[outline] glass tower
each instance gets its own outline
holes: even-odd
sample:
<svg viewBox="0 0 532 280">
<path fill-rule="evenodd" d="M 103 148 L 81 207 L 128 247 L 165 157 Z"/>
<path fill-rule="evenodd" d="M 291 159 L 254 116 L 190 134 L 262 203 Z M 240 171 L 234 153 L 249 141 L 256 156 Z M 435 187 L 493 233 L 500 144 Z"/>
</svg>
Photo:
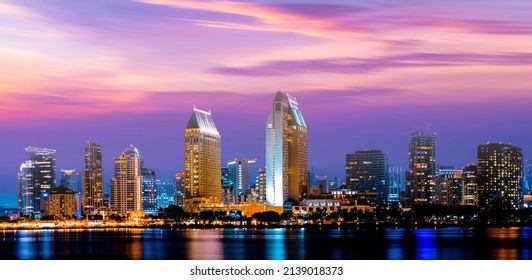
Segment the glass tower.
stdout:
<svg viewBox="0 0 532 280">
<path fill-rule="evenodd" d="M 371 192 L 376 193 L 376 201 L 383 201 L 387 199 L 388 171 L 388 156 L 382 150 L 360 150 L 353 153 L 346 154 L 346 183 L 350 188 L 359 192 Z"/>
<path fill-rule="evenodd" d="M 307 127 L 300 110 L 296 98 L 289 95 L 283 92 L 278 91 L 275 96 L 266 126 L 266 203 L 275 206 L 283 206 L 288 199 L 299 203 L 302 196 L 307 195 L 309 179 L 307 163 Z"/>
<path fill-rule="evenodd" d="M 233 187 L 233 203 L 239 203 L 238 198 L 242 196 L 246 197 L 250 192 L 250 164 L 255 163 L 256 159 L 251 160 L 245 159 L 241 159 L 235 158 L 234 161 L 228 163 L 229 179 L 232 183 Z M 243 200 L 239 202 L 244 202 Z"/>
<path fill-rule="evenodd" d="M 31 147 L 25 149 L 27 160 L 21 164 L 18 176 L 19 194 L 19 211 L 22 216 L 32 216 L 35 218 L 39 218 L 46 214 L 45 203 L 45 199 L 48 195 L 50 190 L 56 187 L 56 169 L 55 165 L 56 161 L 56 151 L 52 149 Z"/>
<path fill-rule="evenodd" d="M 157 191 L 156 180 L 157 182 L 155 170 L 145 168 L 141 168 L 142 196 L 141 201 L 142 199 L 142 209 L 146 215 L 152 215 L 157 214 Z"/>
</svg>

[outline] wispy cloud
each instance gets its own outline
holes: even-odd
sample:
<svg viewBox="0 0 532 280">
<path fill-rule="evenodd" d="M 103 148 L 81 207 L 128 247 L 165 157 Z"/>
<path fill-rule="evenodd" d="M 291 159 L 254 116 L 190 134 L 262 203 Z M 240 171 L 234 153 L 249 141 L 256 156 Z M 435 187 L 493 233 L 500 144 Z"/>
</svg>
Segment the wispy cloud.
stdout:
<svg viewBox="0 0 532 280">
<path fill-rule="evenodd" d="M 210 71 L 217 74 L 226 75 L 254 76 L 276 76 L 295 75 L 307 73 L 337 73 L 346 74 L 375 72 L 393 68 L 427 67 L 466 66 L 476 66 L 481 65 L 486 66 L 509 65 L 529 65 L 532 61 L 532 53 L 483 54 L 467 53 L 414 53 L 410 54 L 371 58 L 336 58 L 324 59 L 270 61 L 261 65 L 246 67 L 220 67 L 212 69 Z"/>
</svg>

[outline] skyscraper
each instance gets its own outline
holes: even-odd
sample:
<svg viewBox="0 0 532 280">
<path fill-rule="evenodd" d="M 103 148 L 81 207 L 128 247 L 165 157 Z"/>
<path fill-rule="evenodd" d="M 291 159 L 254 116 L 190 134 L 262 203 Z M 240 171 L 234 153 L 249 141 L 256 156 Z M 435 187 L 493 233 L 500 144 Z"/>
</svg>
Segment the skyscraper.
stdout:
<svg viewBox="0 0 532 280">
<path fill-rule="evenodd" d="M 298 202 L 302 196 L 306 195 L 309 183 L 307 161 L 307 127 L 300 110 L 296 98 L 289 95 L 283 92 L 278 91 L 275 96 L 266 126 L 266 203 L 275 206 L 283 206 L 288 199 Z"/>
<path fill-rule="evenodd" d="M 462 179 L 462 205 L 477 205 L 477 192 L 476 194 L 477 186 L 477 165 L 469 165 L 464 168 Z"/>
<path fill-rule="evenodd" d="M 388 171 L 389 178 L 388 181 L 389 188 L 388 191 L 388 201 L 391 202 L 399 202 L 401 197 L 401 194 L 404 190 L 404 175 L 402 167 L 393 166 L 389 166 Z"/>
<path fill-rule="evenodd" d="M 222 191 L 220 179 L 221 173 L 221 137 L 216 127 L 210 112 L 204 111 L 194 108 L 184 133 L 184 164 L 185 168 L 184 172 L 185 176 L 184 180 L 185 194 L 185 199 L 189 199 L 195 197 L 205 197 L 216 203 L 222 202 Z"/>
<path fill-rule="evenodd" d="M 101 146 L 95 142 L 87 141 L 84 158 L 85 158 L 85 166 L 83 172 L 83 208 L 85 214 L 94 214 L 98 209 L 104 205 L 103 200 L 103 176 L 102 161 Z"/>
<path fill-rule="evenodd" d="M 251 160 L 247 159 L 241 159 L 235 158 L 233 161 L 228 163 L 229 179 L 232 183 L 233 187 L 233 203 L 238 203 L 238 197 L 242 195 L 247 196 L 250 192 L 250 164 L 255 163 L 256 159 Z"/>
<path fill-rule="evenodd" d="M 477 151 L 478 158 L 477 177 L 477 185 L 478 205 L 482 208 L 488 208 L 497 200 L 502 201 L 511 208 L 520 208 L 523 204 L 523 194 L 522 190 L 523 178 L 523 158 L 521 148 L 509 144 L 497 143 L 488 143 L 485 145 L 479 145 Z"/>
<path fill-rule="evenodd" d="M 74 192 L 75 212 L 75 216 L 80 217 L 83 210 L 82 208 L 81 193 L 82 192 L 81 187 L 81 176 L 80 172 L 76 172 L 76 169 L 61 169 L 60 186 L 66 187 Z"/>
<path fill-rule="evenodd" d="M 376 201 L 382 201 L 387 199 L 388 171 L 388 156 L 382 150 L 361 150 L 354 153 L 346 153 L 346 163 L 345 167 L 346 175 L 346 182 L 349 187 L 359 192 L 372 192 L 376 193 Z"/>
<path fill-rule="evenodd" d="M 157 180 L 155 170 L 153 170 L 142 167 L 141 170 L 141 177 L 142 175 L 141 184 L 142 184 L 141 191 L 142 195 L 141 196 L 142 209 L 146 215 L 152 215 L 157 214 L 157 189 L 156 182 Z"/>
<path fill-rule="evenodd" d="M 436 190 L 437 195 L 436 199 L 436 203 L 444 205 L 460 205 L 462 198 L 462 181 L 463 171 L 464 170 L 449 166 L 440 166 L 436 172 Z"/>
<path fill-rule="evenodd" d="M 179 172 L 175 174 L 175 205 L 179 206 L 183 208 L 185 207 L 184 198 L 184 173 L 180 172 Z"/>
<path fill-rule="evenodd" d="M 435 134 L 419 131 L 412 134 L 409 149 L 409 170 L 406 175 L 406 205 L 418 204 L 433 203 L 436 201 L 435 163 Z"/>
<path fill-rule="evenodd" d="M 55 188 L 56 184 L 56 172 L 55 161 L 56 151 L 51 149 L 43 148 L 30 147 L 25 148 L 27 160 L 21 164 L 18 176 L 19 182 L 19 213 L 24 216 L 33 216 L 36 218 L 40 218 L 46 210 L 44 204 L 44 199 L 48 194 L 51 189 Z"/>
<path fill-rule="evenodd" d="M 156 207 L 159 208 L 166 208 L 171 205 L 176 205 L 175 202 L 175 195 L 176 189 L 174 180 L 162 180 L 158 179 L 155 184 L 157 189 L 156 202 Z"/>
<path fill-rule="evenodd" d="M 264 169 L 259 169 L 258 173 L 256 177 L 255 186 L 255 192 L 256 196 L 255 201 L 258 202 L 265 202 L 266 198 L 266 173 Z"/>
<path fill-rule="evenodd" d="M 142 206 L 141 201 L 141 159 L 138 150 L 131 144 L 125 151 L 121 153 L 119 157 L 114 159 L 114 176 L 111 180 L 111 191 L 110 202 L 112 210 L 119 214 L 126 214 L 135 211 L 140 211 Z"/>
</svg>

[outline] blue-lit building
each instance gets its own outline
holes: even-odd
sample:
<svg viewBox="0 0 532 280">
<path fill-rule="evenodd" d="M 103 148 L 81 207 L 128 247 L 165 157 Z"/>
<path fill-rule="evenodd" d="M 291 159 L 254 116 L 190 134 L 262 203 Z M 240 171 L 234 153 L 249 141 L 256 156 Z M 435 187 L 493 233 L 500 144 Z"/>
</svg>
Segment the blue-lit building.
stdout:
<svg viewBox="0 0 532 280">
<path fill-rule="evenodd" d="M 157 193 L 156 198 L 157 196 L 157 202 L 156 207 L 159 208 L 166 208 L 171 205 L 175 205 L 175 201 L 176 191 L 175 181 L 171 180 L 156 180 Z"/>
<path fill-rule="evenodd" d="M 389 177 L 388 182 L 388 201 L 391 202 L 399 202 L 401 197 L 401 193 L 404 192 L 405 188 L 404 179 L 404 175 L 402 167 L 393 166 L 389 166 L 388 169 L 388 173 Z"/>
<path fill-rule="evenodd" d="M 31 147 L 25 149 L 27 160 L 22 163 L 18 175 L 18 206 L 20 215 L 25 216 L 31 216 L 35 218 L 39 218 L 44 215 L 45 209 L 44 197 L 48 195 L 49 191 L 56 187 L 56 157 L 56 151 L 52 149 Z"/>
<path fill-rule="evenodd" d="M 157 214 L 157 197 L 156 174 L 154 170 L 149 169 L 145 168 L 141 168 L 141 172 L 142 180 L 141 178 L 142 190 L 141 188 L 142 196 L 142 209 L 146 215 L 152 215 Z"/>
<path fill-rule="evenodd" d="M 251 160 L 247 159 L 242 159 L 236 158 L 231 162 L 229 162 L 227 167 L 229 175 L 229 180 L 233 186 L 232 191 L 233 199 L 232 197 L 233 203 L 238 203 L 245 202 L 247 196 L 250 195 L 250 165 L 256 162 L 256 159 Z"/>
<path fill-rule="evenodd" d="M 308 194 L 309 182 L 307 150 L 307 126 L 304 120 L 296 98 L 278 90 L 275 96 L 266 125 L 266 204 L 274 206 L 282 206 L 286 204 L 291 212 L 291 205 L 296 204 L 305 196 Z"/>
</svg>

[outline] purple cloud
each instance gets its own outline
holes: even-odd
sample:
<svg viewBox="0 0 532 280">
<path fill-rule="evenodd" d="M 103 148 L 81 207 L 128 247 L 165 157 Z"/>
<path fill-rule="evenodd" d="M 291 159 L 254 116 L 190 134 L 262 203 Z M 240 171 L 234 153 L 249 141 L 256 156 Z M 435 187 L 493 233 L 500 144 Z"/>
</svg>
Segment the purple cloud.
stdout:
<svg viewBox="0 0 532 280">
<path fill-rule="evenodd" d="M 392 68 L 431 67 L 460 66 L 465 66 L 484 65 L 488 66 L 499 65 L 529 65 L 532 61 L 532 53 L 513 53 L 491 54 L 459 53 L 440 54 L 436 53 L 411 53 L 413 54 L 379 57 L 367 59 L 353 58 L 318 59 L 302 60 L 292 60 L 270 61 L 262 65 L 238 68 L 239 67 L 220 67 L 211 69 L 212 73 L 223 75 L 254 76 L 254 77 L 269 76 L 278 76 L 291 75 L 305 73 L 344 73 L 342 74 L 375 72 Z"/>
</svg>

